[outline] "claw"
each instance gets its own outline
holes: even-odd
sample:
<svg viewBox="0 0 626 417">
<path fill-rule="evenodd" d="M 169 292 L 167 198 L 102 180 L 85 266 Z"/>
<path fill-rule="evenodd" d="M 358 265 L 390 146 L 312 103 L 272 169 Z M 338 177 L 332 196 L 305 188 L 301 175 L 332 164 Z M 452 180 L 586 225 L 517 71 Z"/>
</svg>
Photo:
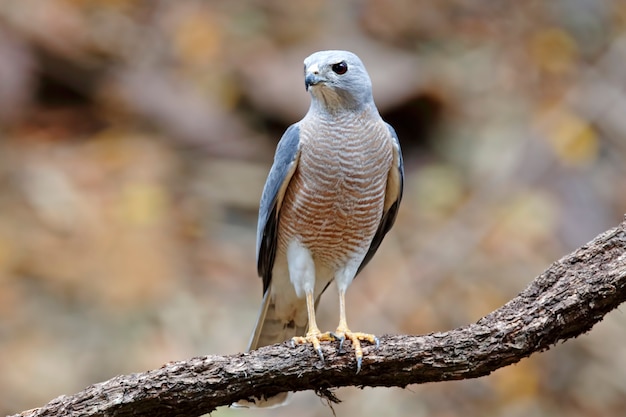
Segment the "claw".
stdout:
<svg viewBox="0 0 626 417">
<path fill-rule="evenodd" d="M 319 356 L 321 361 L 324 362 L 324 358 L 323 353 L 321 347 L 322 346 L 318 346 L 316 350 Z"/>
<path fill-rule="evenodd" d="M 350 340 L 354 350 L 357 363 L 357 368 L 356 373 L 358 374 L 362 367 L 363 351 L 362 353 L 361 341 L 367 341 L 370 343 L 375 344 L 376 348 L 379 348 L 380 342 L 376 336 L 370 334 L 357 332 L 353 332 L 345 328 L 339 327 L 336 332 L 332 334 L 334 338 L 340 341 L 340 352 L 343 348 L 343 346 L 346 339 Z"/>
<path fill-rule="evenodd" d="M 344 335 L 341 333 L 333 332 L 329 332 L 329 334 L 334 340 L 338 340 L 339 342 L 339 353 L 345 353 L 344 348 L 344 343 L 346 339 Z"/>
<path fill-rule="evenodd" d="M 344 347 L 345 337 L 340 337 L 342 338 L 336 338 L 340 341 L 339 346 L 339 352 L 342 353 L 344 352 Z"/>
<path fill-rule="evenodd" d="M 291 340 L 291 344 L 293 348 L 298 344 L 304 344 L 308 343 L 312 344 L 315 351 L 316 351 L 322 362 L 324 362 L 324 357 L 320 342 L 323 341 L 331 341 L 335 340 L 334 336 L 330 333 L 322 333 L 318 331 L 308 332 L 305 337 L 293 337 Z"/>
</svg>

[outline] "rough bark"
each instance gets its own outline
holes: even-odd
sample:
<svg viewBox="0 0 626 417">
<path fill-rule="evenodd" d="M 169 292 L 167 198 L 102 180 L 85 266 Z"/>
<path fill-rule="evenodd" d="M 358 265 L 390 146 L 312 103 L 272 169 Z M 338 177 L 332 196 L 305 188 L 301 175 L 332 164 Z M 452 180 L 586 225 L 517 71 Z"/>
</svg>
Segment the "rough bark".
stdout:
<svg viewBox="0 0 626 417">
<path fill-rule="evenodd" d="M 545 351 L 559 341 L 575 337 L 587 331 L 605 315 L 626 300 L 626 223 L 622 223 L 553 264 L 513 300 L 473 324 L 446 332 L 417 336 L 383 336 L 379 349 L 365 346 L 362 372 L 355 374 L 355 360 L 348 345 L 347 354 L 338 352 L 336 344 L 324 344 L 325 364 L 309 346 L 290 347 L 287 343 L 262 348 L 256 351 L 225 356 L 209 356 L 169 363 L 158 369 L 142 373 L 119 376 L 105 382 L 93 385 L 76 394 L 58 397 L 43 407 L 26 411 L 15 416 L 195 416 L 210 412 L 216 408 L 250 396 L 271 395 L 286 391 L 314 390 L 332 397 L 329 388 L 345 386 L 404 386 L 419 383 L 474 378 L 486 375 L 497 369 L 519 361 L 535 352 Z"/>
</svg>

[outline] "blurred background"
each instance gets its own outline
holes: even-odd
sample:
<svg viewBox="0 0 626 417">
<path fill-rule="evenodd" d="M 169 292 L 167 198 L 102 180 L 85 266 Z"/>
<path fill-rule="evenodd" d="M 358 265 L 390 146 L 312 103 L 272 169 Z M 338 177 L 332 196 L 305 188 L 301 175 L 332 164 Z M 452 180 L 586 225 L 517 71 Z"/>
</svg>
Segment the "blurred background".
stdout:
<svg viewBox="0 0 626 417">
<path fill-rule="evenodd" d="M 258 203 L 277 141 L 287 126 L 303 117 L 309 102 L 302 80 L 302 59 L 319 49 L 349 49 L 360 55 L 372 76 L 376 101 L 383 117 L 398 130 L 407 167 L 405 195 L 397 223 L 374 259 L 348 291 L 348 316 L 352 329 L 382 334 L 438 332 L 473 322 L 509 300 L 554 261 L 622 220 L 626 205 L 626 3 L 620 0 L 492 1 L 367 0 L 299 2 L 271 0 L 156 1 L 140 0 L 22 0 L 0 2 L 0 413 L 10 415 L 120 374 L 143 371 L 199 355 L 236 353 L 246 348 L 262 296 L 255 264 L 255 232 Z M 411 386 L 406 389 L 341 389 L 336 393 L 344 402 L 334 407 L 338 415 L 459 416 L 620 416 L 626 415 L 626 317 L 615 310 L 588 334 L 477 380 Z M 311 392 L 296 394 L 291 406 L 254 415 L 329 416 L 332 412 Z M 338 318 L 337 296 L 332 286 L 319 307 L 321 329 L 335 329 Z M 212 415 L 239 416 L 249 412 L 224 408 Z"/>
</svg>

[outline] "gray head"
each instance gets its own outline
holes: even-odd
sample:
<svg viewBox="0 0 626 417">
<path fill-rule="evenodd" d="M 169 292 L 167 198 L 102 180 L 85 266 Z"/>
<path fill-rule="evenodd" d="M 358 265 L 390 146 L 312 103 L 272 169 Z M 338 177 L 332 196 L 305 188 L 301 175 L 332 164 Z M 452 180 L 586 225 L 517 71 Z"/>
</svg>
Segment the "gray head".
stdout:
<svg viewBox="0 0 626 417">
<path fill-rule="evenodd" d="M 348 51 L 332 50 L 316 52 L 304 60 L 305 87 L 311 94 L 313 98 L 312 105 L 320 104 L 328 110 L 335 111 L 343 109 L 352 110 L 357 110 L 372 103 L 372 88 L 370 78 L 361 60 L 354 54 Z"/>
</svg>

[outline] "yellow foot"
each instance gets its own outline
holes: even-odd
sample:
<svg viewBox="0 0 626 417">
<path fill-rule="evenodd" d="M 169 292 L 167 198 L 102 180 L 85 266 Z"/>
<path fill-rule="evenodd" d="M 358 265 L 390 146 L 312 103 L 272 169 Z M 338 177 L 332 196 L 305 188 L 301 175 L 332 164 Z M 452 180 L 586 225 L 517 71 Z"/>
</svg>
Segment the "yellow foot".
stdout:
<svg viewBox="0 0 626 417">
<path fill-rule="evenodd" d="M 292 347 L 301 344 L 311 343 L 318 354 L 321 360 L 324 361 L 324 357 L 321 348 L 320 341 L 334 341 L 335 339 L 334 335 L 330 332 L 322 333 L 318 330 L 316 331 L 310 331 L 303 337 L 293 337 L 291 340 Z"/>
<path fill-rule="evenodd" d="M 331 334 L 335 339 L 340 341 L 339 350 L 343 351 L 343 345 L 346 339 L 350 340 L 354 349 L 357 362 L 357 374 L 360 372 L 362 363 L 363 353 L 361 345 L 361 341 L 367 341 L 372 344 L 375 344 L 378 349 L 380 344 L 379 340 L 375 335 L 358 332 L 353 332 L 348 329 L 344 329 L 338 328 L 336 332 Z"/>
</svg>

